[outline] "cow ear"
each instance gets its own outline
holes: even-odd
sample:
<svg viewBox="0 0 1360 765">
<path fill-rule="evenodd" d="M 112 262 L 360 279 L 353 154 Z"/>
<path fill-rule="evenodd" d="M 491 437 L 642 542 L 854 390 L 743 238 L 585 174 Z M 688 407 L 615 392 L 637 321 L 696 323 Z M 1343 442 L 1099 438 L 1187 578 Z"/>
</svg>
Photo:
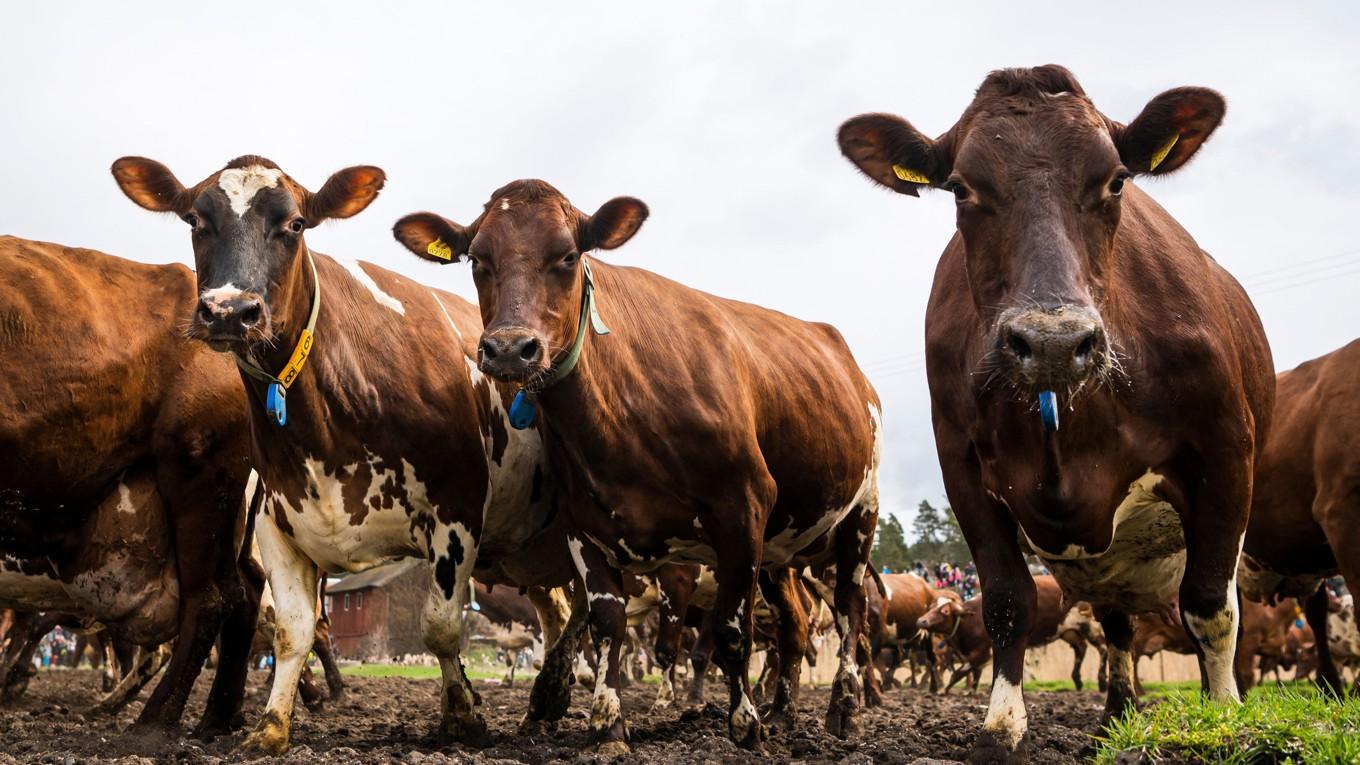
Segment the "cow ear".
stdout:
<svg viewBox="0 0 1360 765">
<path fill-rule="evenodd" d="M 872 180 L 899 193 L 918 197 L 921 188 L 942 183 L 952 170 L 948 160 L 933 141 L 899 116 L 875 113 L 860 115 L 845 122 L 838 132 L 838 142 L 843 155 Z"/>
<path fill-rule="evenodd" d="M 1117 144 L 1121 159 L 1127 168 L 1135 174 L 1164 175 L 1175 171 L 1187 163 L 1220 124 L 1226 111 L 1226 103 L 1222 95 L 1211 89 L 1195 87 L 1183 87 L 1167 91 L 1154 98 L 1131 123 L 1117 132 Z"/>
<path fill-rule="evenodd" d="M 465 255 L 470 242 L 470 237 L 465 228 L 436 214 L 428 212 L 418 212 L 403 217 L 393 226 L 393 234 L 396 239 L 418 257 L 444 264 L 455 262 Z"/>
<path fill-rule="evenodd" d="M 375 199 L 385 183 L 385 171 L 373 166 L 356 166 L 339 171 L 332 175 L 318 192 L 307 195 L 304 204 L 304 214 L 310 226 L 314 226 L 327 219 L 350 217 L 362 211 Z"/>
<path fill-rule="evenodd" d="M 586 222 L 583 251 L 598 249 L 611 250 L 623 245 L 633 237 L 650 214 L 646 203 L 634 197 L 616 197 L 603 204 Z"/>
<path fill-rule="evenodd" d="M 147 210 L 180 214 L 187 213 L 193 201 L 183 186 L 166 166 L 153 160 L 141 157 L 130 156 L 118 159 L 111 167 L 111 171 L 120 188 L 133 202 Z"/>
</svg>

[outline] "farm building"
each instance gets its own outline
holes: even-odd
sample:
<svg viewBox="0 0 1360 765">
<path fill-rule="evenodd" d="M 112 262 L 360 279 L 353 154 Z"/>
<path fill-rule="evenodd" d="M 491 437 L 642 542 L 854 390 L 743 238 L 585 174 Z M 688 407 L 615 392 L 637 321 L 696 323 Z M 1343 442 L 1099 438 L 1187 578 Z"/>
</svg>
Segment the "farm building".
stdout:
<svg viewBox="0 0 1360 765">
<path fill-rule="evenodd" d="M 340 658 L 366 661 L 426 652 L 419 619 L 429 591 L 430 576 L 428 566 L 421 561 L 406 560 L 380 565 L 366 571 L 328 582 L 327 607 L 331 622 L 334 648 Z"/>
</svg>

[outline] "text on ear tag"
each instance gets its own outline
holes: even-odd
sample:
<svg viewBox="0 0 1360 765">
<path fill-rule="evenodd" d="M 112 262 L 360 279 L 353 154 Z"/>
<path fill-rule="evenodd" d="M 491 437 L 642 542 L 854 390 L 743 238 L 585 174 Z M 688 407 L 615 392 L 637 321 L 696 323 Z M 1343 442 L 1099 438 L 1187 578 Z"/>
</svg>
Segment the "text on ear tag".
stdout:
<svg viewBox="0 0 1360 765">
<path fill-rule="evenodd" d="M 1168 142 L 1153 155 L 1150 161 L 1149 171 L 1155 170 L 1166 158 L 1179 139 L 1179 134 L 1175 134 Z"/>
<path fill-rule="evenodd" d="M 429 255 L 433 257 L 448 261 L 452 261 L 453 257 L 453 252 L 451 247 L 442 240 L 442 238 L 437 238 L 428 245 L 426 250 Z"/>
<path fill-rule="evenodd" d="M 927 176 L 917 171 L 894 164 L 892 167 L 893 171 L 897 178 L 904 181 L 929 185 L 931 182 Z"/>
</svg>

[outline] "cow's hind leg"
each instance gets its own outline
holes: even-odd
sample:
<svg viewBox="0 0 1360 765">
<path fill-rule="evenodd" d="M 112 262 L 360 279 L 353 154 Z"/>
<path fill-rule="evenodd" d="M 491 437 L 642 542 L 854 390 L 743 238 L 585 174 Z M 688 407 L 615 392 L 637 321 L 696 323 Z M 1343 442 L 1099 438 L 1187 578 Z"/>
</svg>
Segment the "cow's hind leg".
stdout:
<svg viewBox="0 0 1360 765">
<path fill-rule="evenodd" d="M 738 746 L 759 751 L 764 730 L 757 711 L 751 700 L 748 673 L 751 646 L 758 562 L 761 555 L 761 541 L 755 533 L 739 532 L 724 549 L 720 550 L 716 575 L 718 587 L 713 614 L 713 639 L 716 658 L 727 679 L 729 694 L 729 735 Z"/>
<path fill-rule="evenodd" d="M 441 697 L 441 716 L 436 738 L 441 747 L 454 741 L 478 748 L 490 746 L 491 738 L 484 721 L 475 708 L 477 700 L 461 661 L 461 652 L 465 625 L 463 612 L 471 594 L 471 574 L 477 556 L 478 546 L 472 535 L 463 524 L 456 522 L 436 530 L 432 538 L 447 545 L 442 550 L 437 546 L 431 555 L 433 581 L 422 619 L 425 643 L 440 662 L 442 680 Z"/>
<path fill-rule="evenodd" d="M 1106 637 L 1109 673 L 1106 705 L 1102 718 L 1102 727 L 1107 726 L 1111 720 L 1122 716 L 1126 711 L 1134 708 L 1137 683 L 1135 676 L 1135 658 L 1132 652 L 1133 631 L 1131 618 L 1125 613 L 1112 611 L 1101 615 L 1100 620 Z"/>
<path fill-rule="evenodd" d="M 569 707 L 571 675 L 581 638 L 589 617 L 589 608 L 584 587 L 577 582 L 566 621 L 555 629 L 549 625 L 560 619 L 559 611 L 567 595 L 558 588 L 546 593 L 533 587 L 528 591 L 538 613 L 548 649 L 545 653 L 542 667 L 531 689 L 529 708 L 522 726 L 526 727 L 537 722 L 554 722 L 564 717 Z M 554 614 L 545 619 L 545 610 Z"/>
<path fill-rule="evenodd" d="M 622 713 L 619 694 L 622 644 L 626 637 L 626 617 L 622 578 L 619 572 L 609 566 L 598 548 L 569 537 L 569 545 L 589 602 L 592 639 L 597 660 L 594 690 L 589 718 L 589 741 L 603 757 L 629 753 L 628 732 Z"/>
<path fill-rule="evenodd" d="M 762 571 L 759 578 L 761 590 L 768 604 L 775 610 L 778 620 L 776 636 L 778 661 L 772 693 L 766 694 L 769 702 L 764 721 L 771 731 L 791 731 L 797 726 L 797 707 L 804 648 L 808 638 L 807 615 L 804 610 L 798 587 L 798 576 L 793 568 Z"/>
<path fill-rule="evenodd" d="M 1317 682 L 1321 688 L 1337 697 L 1343 696 L 1342 681 L 1330 651 L 1328 635 L 1328 591 L 1325 583 L 1321 583 L 1318 588 L 1307 601 L 1305 614 L 1307 622 L 1314 634 L 1317 657 Z"/>
<path fill-rule="evenodd" d="M 839 661 L 826 716 L 826 729 L 835 736 L 845 738 L 858 731 L 858 717 L 862 690 L 857 659 L 860 646 L 860 637 L 864 630 L 867 604 L 864 582 L 877 521 L 877 505 L 860 505 L 835 530 L 836 578 L 835 603 L 837 629 L 840 637 Z"/>
</svg>

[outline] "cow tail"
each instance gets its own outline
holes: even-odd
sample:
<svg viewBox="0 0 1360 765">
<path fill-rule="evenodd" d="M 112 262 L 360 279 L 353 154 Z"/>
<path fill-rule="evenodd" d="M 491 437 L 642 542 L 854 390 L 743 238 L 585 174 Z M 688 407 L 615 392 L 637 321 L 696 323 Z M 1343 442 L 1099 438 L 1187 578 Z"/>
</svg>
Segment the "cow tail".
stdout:
<svg viewBox="0 0 1360 765">
<path fill-rule="evenodd" d="M 881 577 L 879 570 L 871 563 L 869 569 L 880 593 L 883 598 L 887 599 L 889 596 L 887 588 Z"/>
</svg>

